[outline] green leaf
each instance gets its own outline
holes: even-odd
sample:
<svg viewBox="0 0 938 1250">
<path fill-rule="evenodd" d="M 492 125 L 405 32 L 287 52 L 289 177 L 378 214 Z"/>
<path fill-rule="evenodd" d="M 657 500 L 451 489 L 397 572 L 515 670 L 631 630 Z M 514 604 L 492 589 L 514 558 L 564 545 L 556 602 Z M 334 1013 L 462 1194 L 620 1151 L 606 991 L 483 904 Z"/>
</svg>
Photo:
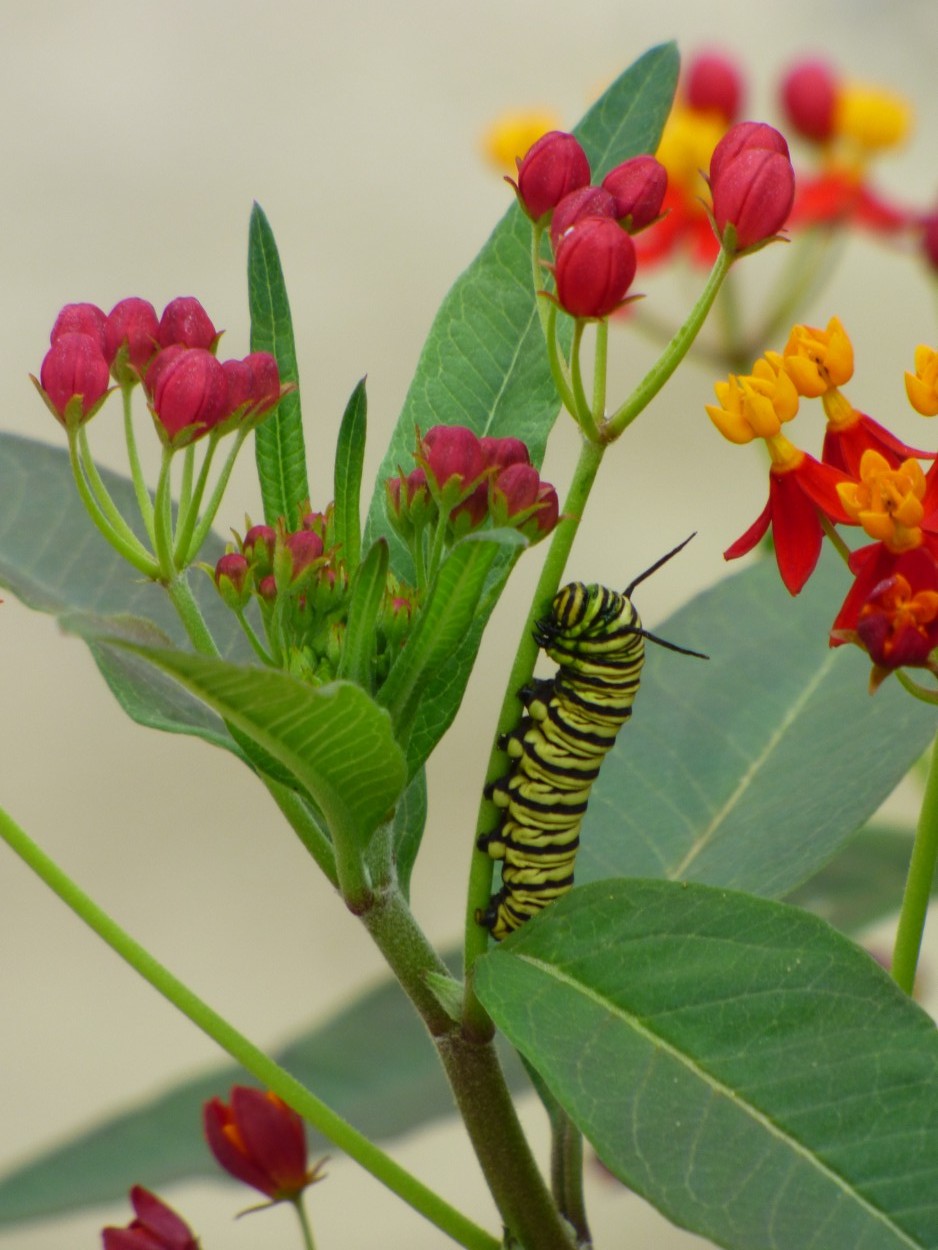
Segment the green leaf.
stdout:
<svg viewBox="0 0 938 1250">
<path fill-rule="evenodd" d="M 932 1021 L 862 952 L 815 917 L 785 905 L 700 885 L 615 880 L 577 889 L 477 962 L 476 989 L 497 1024 L 535 1067 L 610 1170 L 680 1225 L 730 1248 L 908 1250 L 938 1247 L 938 1034 Z"/>
<path fill-rule="evenodd" d="M 841 562 L 830 554 L 796 600 L 782 588 L 773 560 L 760 562 L 702 594 L 654 631 L 666 639 L 710 654 L 706 663 L 650 645 L 634 715 L 605 761 L 593 789 L 576 866 L 578 882 L 630 875 L 701 881 L 774 897 L 785 895 L 815 873 L 869 819 L 935 735 L 935 711 L 908 696 L 895 681 L 885 683 L 874 697 L 867 694 L 869 661 L 857 648 L 827 646 L 829 626 L 850 582 Z"/>
<path fill-rule="evenodd" d="M 389 817 L 405 783 L 404 758 L 392 734 L 390 718 L 360 687 L 343 681 L 313 688 L 285 673 L 234 665 L 212 658 L 177 651 L 136 648 L 137 653 L 173 677 L 254 742 L 290 772 L 313 799 L 334 838 L 347 837 L 364 846 L 380 823 Z"/>
<path fill-rule="evenodd" d="M 253 1084 L 251 1076 L 232 1063 L 220 1064 L 102 1121 L 0 1178 L 0 1226 L 120 1199 L 135 1182 L 157 1189 L 171 1181 L 198 1176 L 223 1177 L 204 1143 L 201 1125 L 202 1103 L 214 1096 L 227 1097 L 231 1084 Z M 454 1114 L 453 1099 L 427 1032 L 398 984 L 387 978 L 337 1015 L 273 1052 L 276 1060 L 361 1131 L 377 1141 L 392 1138 Z M 514 1087 L 525 1085 L 525 1078 L 512 1052 L 505 1055 L 508 1079 Z M 311 1157 L 334 1150 L 328 1141 L 308 1127 Z"/>
<path fill-rule="evenodd" d="M 387 542 L 380 538 L 372 546 L 364 562 L 359 565 L 353 576 L 347 622 L 337 674 L 338 678 L 352 681 L 369 691 L 373 689 L 376 657 L 376 622 L 386 590 L 389 557 Z"/>
<path fill-rule="evenodd" d="M 408 784 L 396 808 L 393 831 L 397 880 L 404 898 L 409 901 L 411 875 L 421 844 L 427 817 L 427 786 L 425 769 L 419 768 Z"/>
<path fill-rule="evenodd" d="M 845 848 L 819 872 L 787 897 L 786 901 L 813 912 L 841 931 L 851 935 L 899 911 L 914 841 L 914 834 L 906 828 L 873 823 L 848 842 Z M 932 895 L 938 897 L 938 875 L 932 883 Z"/>
<path fill-rule="evenodd" d="M 97 640 L 115 636 L 187 645 L 184 629 L 163 588 L 139 578 L 96 531 L 77 497 L 65 450 L 11 434 L 0 434 L 0 584 L 33 609 L 56 617 L 64 628 L 83 636 L 102 674 L 123 709 L 137 722 L 149 727 L 194 735 L 238 752 L 220 719 L 189 694 L 132 655 L 98 645 Z M 210 578 L 197 569 L 191 573 L 192 590 L 223 657 L 236 661 L 248 660 L 252 652 L 232 613 L 224 606 Z M 120 510 L 128 519 L 138 516 L 131 480 L 102 469 L 102 478 Z M 210 533 L 200 554 L 211 565 L 225 550 L 221 539 Z"/>
<path fill-rule="evenodd" d="M 526 542 L 516 530 L 504 529 L 468 536 L 456 544 L 442 562 L 406 644 L 377 697 L 380 704 L 389 710 L 399 740 L 406 740 L 418 708 L 431 684 L 452 688 L 448 675 L 450 661 L 480 620 L 480 605 L 488 576 L 497 555 L 504 551 L 519 550 Z M 413 768 L 422 763 L 426 756 L 408 748 L 408 757 Z M 446 730 L 444 724 L 440 729 L 436 739 Z"/>
<path fill-rule="evenodd" d="M 350 575 L 354 573 L 359 564 L 361 549 L 361 523 L 360 500 L 367 426 L 367 398 L 364 377 L 355 387 L 344 412 L 338 438 L 334 474 L 334 519 L 336 540 Z"/>
<path fill-rule="evenodd" d="M 465 425 L 480 435 L 513 436 L 526 441 L 534 463 L 539 465 L 559 406 L 535 303 L 531 266 L 531 224 L 514 203 L 470 266 L 454 284 L 437 313 L 378 477 L 367 526 L 371 537 L 383 533 L 392 544 L 392 566 L 397 574 L 411 581 L 409 555 L 386 519 L 383 482 L 401 467 L 411 468 L 416 427 L 424 431 L 437 424 Z M 614 82 L 575 129 L 597 175 L 633 154 L 654 151 L 671 105 L 678 67 L 677 49 L 669 43 L 650 50 Z"/>
<path fill-rule="evenodd" d="M 298 372 L 291 314 L 279 254 L 270 224 L 262 209 L 255 202 L 250 218 L 248 248 L 248 297 L 251 320 L 251 350 L 271 352 L 277 360 L 281 381 L 298 383 Z M 286 517 L 289 526 L 296 523 L 298 506 L 309 498 L 302 419 L 299 393 L 295 391 L 282 398 L 275 414 L 262 423 L 255 432 L 255 450 L 266 524 L 275 525 L 279 517 Z"/>
</svg>

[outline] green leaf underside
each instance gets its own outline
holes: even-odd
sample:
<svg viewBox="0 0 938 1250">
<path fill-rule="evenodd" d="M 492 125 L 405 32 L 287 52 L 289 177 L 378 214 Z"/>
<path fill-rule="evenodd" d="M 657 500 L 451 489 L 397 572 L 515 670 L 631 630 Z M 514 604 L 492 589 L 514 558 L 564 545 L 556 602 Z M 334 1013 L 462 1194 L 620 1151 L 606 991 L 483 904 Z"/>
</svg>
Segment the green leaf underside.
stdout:
<svg viewBox="0 0 938 1250">
<path fill-rule="evenodd" d="M 416 428 L 424 432 L 436 424 L 465 425 L 480 435 L 513 436 L 527 442 L 534 463 L 539 465 L 559 407 L 535 304 L 530 261 L 531 223 L 513 203 L 474 261 L 449 290 L 433 322 L 389 447 L 380 467 L 368 522 L 370 537 L 384 533 L 392 544 L 392 568 L 407 580 L 412 576 L 408 554 L 386 519 L 383 483 L 388 478 L 412 468 Z M 654 151 L 671 105 L 678 69 L 678 55 L 673 43 L 651 49 L 615 81 L 575 129 L 597 176 L 633 154 Z"/>
<path fill-rule="evenodd" d="M 251 319 L 251 350 L 271 352 L 277 359 L 281 382 L 299 382 L 292 319 L 278 250 L 269 222 L 260 206 L 255 203 L 250 219 L 248 249 L 248 300 Z M 258 428 L 255 434 L 255 452 L 266 523 L 273 525 L 282 515 L 292 527 L 297 521 L 297 506 L 309 498 L 301 408 L 299 394 L 296 390 L 282 400 L 275 414 Z"/>
<path fill-rule="evenodd" d="M 226 1180 L 204 1144 L 201 1123 L 201 1105 L 212 1096 L 227 1098 L 231 1084 L 253 1084 L 253 1078 L 229 1062 L 179 1084 L 109 1118 L 0 1178 L 0 1225 L 9 1225 L 107 1202 L 124 1202 L 130 1185 L 138 1182 L 156 1190 L 173 1181 L 202 1175 Z M 375 1140 L 385 1140 L 453 1114 L 452 1096 L 426 1031 L 400 987 L 388 979 L 330 1019 L 274 1053 L 274 1058 L 357 1128 Z M 513 1088 L 526 1084 L 515 1054 L 504 1047 L 508 1076 Z M 329 1141 L 307 1126 L 311 1157 L 335 1151 Z"/>
<path fill-rule="evenodd" d="M 487 954 L 477 965 L 477 993 L 499 1027 L 537 1069 L 610 1170 L 680 1225 L 737 1250 L 902 1250 L 938 1247 L 938 1035 L 932 1022 L 869 957 L 816 918 L 792 907 L 710 887 L 658 881 L 614 880 L 576 890 Z"/>
<path fill-rule="evenodd" d="M 292 773 L 314 800 L 333 833 L 348 832 L 364 842 L 392 811 L 405 783 L 403 756 L 392 735 L 389 717 L 362 689 L 349 683 L 337 682 L 314 689 L 289 675 L 261 669 L 236 667 L 214 659 L 171 650 L 137 651 L 188 688 Z"/>
<path fill-rule="evenodd" d="M 908 697 L 895 681 L 886 682 L 874 697 L 867 693 L 869 661 L 856 647 L 828 648 L 828 629 L 849 584 L 841 562 L 829 554 L 799 598 L 792 600 L 780 583 L 774 561 L 764 560 L 700 595 L 653 631 L 669 640 L 710 654 L 707 662 L 673 654 L 650 643 L 634 715 L 603 764 L 586 814 L 576 868 L 578 883 L 622 875 L 704 881 L 771 897 L 785 895 L 815 873 L 871 816 L 926 747 L 936 731 L 934 710 Z"/>
</svg>

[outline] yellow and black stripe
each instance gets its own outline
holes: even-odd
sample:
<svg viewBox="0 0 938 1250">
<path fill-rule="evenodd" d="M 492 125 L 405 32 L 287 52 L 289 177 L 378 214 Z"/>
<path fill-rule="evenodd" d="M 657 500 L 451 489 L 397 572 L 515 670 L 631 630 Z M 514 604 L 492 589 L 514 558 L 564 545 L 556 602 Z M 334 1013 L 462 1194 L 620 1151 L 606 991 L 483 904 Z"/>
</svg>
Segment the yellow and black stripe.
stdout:
<svg viewBox="0 0 938 1250">
<path fill-rule="evenodd" d="M 516 729 L 499 744 L 510 758 L 507 773 L 488 787 L 485 794 L 502 811 L 499 825 L 478 839 L 479 850 L 502 862 L 502 886 L 476 918 L 499 941 L 572 887 L 580 829 L 593 782 L 622 725 L 628 720 L 639 685 L 646 638 L 664 642 L 645 631 L 630 596 L 635 587 L 681 549 L 688 539 L 654 564 L 621 593 L 595 584 L 570 583 L 556 594 L 549 614 L 537 623 L 533 637 L 559 668 L 552 679 L 535 681 L 518 693 L 527 712 Z M 685 649 L 662 643 L 675 651 Z"/>
</svg>

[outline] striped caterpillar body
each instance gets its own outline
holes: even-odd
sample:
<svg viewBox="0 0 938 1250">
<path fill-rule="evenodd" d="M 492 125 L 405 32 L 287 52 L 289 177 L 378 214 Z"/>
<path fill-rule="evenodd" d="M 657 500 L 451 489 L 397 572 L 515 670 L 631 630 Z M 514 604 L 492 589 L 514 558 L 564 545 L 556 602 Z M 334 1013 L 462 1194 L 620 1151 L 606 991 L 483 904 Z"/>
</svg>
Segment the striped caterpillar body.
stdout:
<svg viewBox="0 0 938 1250">
<path fill-rule="evenodd" d="M 641 677 L 646 637 L 677 651 L 686 651 L 645 632 L 630 596 L 637 585 L 684 547 L 689 538 L 636 578 L 624 592 L 573 582 L 556 594 L 549 613 L 535 625 L 534 640 L 559 667 L 553 678 L 533 681 L 518 693 L 527 713 L 517 727 L 499 743 L 510 759 L 507 773 L 487 787 L 486 795 L 501 811 L 500 825 L 477 840 L 479 850 L 502 862 L 502 885 L 476 919 L 499 941 L 552 901 L 571 890 L 580 830 L 594 780 L 622 725 L 629 719 Z"/>
</svg>

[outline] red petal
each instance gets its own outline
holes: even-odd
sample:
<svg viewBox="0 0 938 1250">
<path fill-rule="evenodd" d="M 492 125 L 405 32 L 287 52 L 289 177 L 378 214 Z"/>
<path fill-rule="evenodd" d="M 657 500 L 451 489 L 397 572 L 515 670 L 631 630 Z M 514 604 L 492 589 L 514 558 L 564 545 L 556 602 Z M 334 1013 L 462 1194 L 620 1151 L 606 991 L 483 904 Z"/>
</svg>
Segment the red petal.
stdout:
<svg viewBox="0 0 938 1250">
<path fill-rule="evenodd" d="M 728 548 L 724 552 L 724 559 L 731 560 L 746 554 L 754 548 L 767 532 L 772 519 L 771 508 L 771 495 L 762 512 L 753 524 Z"/>
<path fill-rule="evenodd" d="M 817 565 L 823 540 L 823 532 L 814 502 L 802 491 L 798 473 L 789 472 L 782 474 L 770 473 L 770 496 L 777 564 L 784 584 L 793 596 L 799 593 Z"/>
</svg>

